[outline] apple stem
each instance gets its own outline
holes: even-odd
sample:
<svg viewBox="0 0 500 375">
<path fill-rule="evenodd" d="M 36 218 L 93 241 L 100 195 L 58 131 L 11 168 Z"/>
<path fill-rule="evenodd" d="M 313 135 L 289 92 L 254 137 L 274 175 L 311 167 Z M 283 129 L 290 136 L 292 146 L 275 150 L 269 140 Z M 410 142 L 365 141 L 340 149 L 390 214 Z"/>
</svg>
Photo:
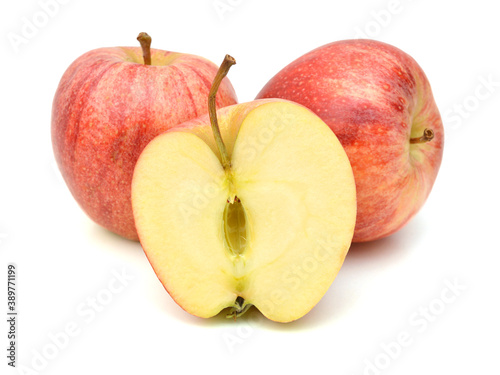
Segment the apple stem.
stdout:
<svg viewBox="0 0 500 375">
<path fill-rule="evenodd" d="M 426 128 L 425 130 L 424 128 L 423 134 L 421 137 L 411 138 L 410 141 L 411 144 L 424 143 L 431 141 L 434 137 L 434 133 L 432 129 L 430 129 Z"/>
<path fill-rule="evenodd" d="M 143 32 L 142 32 L 138 35 L 137 39 L 140 43 L 142 49 L 144 62 L 145 65 L 151 65 L 151 52 L 150 48 L 152 40 L 152 39 L 147 33 Z"/>
<path fill-rule="evenodd" d="M 227 74 L 232 65 L 236 64 L 235 59 L 229 55 L 226 55 L 215 76 L 209 93 L 208 102 L 208 108 L 211 125 L 215 140 L 220 153 L 224 170 L 230 169 L 231 165 L 226 148 L 223 142 L 218 123 L 216 109 L 216 95 L 219 87 L 223 79 Z"/>
</svg>

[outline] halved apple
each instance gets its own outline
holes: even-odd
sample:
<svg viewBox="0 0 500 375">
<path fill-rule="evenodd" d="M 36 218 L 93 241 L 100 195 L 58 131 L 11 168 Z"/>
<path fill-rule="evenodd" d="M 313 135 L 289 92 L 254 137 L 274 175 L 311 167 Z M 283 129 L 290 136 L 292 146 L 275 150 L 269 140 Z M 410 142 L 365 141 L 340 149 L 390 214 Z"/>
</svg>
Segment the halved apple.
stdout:
<svg viewBox="0 0 500 375">
<path fill-rule="evenodd" d="M 136 226 L 142 246 L 159 279 L 172 297 L 185 311 L 200 317 L 211 317 L 231 306 L 230 316 L 238 316 L 253 304 L 268 318 L 280 322 L 288 322 L 302 317 L 321 299 L 337 275 L 351 243 L 356 219 L 356 198 L 353 172 L 342 146 L 326 124 L 310 110 L 289 101 L 270 99 L 240 104 L 221 109 L 211 118 L 207 115 L 157 137 L 144 149 L 136 165 L 132 185 L 132 202 Z"/>
</svg>

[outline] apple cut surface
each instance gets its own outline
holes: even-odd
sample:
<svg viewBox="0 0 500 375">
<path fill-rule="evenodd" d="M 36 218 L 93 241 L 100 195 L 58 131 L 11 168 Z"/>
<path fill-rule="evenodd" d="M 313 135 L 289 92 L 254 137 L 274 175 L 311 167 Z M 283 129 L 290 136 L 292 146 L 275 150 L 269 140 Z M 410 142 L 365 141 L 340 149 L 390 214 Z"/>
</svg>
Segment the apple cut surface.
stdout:
<svg viewBox="0 0 500 375">
<path fill-rule="evenodd" d="M 351 167 L 342 146 L 326 124 L 308 109 L 290 102 L 278 100 L 263 100 L 224 108 L 218 112 L 222 134 L 231 158 L 231 169 L 225 170 L 213 144 L 203 139 L 211 131 L 209 123 L 167 132 L 155 138 L 142 153 L 134 173 L 132 188 L 132 200 L 135 218 L 141 243 L 159 279 L 176 302 L 189 313 L 202 317 L 212 317 L 228 306 L 237 314 L 254 304 L 267 318 L 281 322 L 293 321 L 306 314 L 325 294 L 341 267 L 352 239 L 356 214 L 355 184 Z"/>
</svg>

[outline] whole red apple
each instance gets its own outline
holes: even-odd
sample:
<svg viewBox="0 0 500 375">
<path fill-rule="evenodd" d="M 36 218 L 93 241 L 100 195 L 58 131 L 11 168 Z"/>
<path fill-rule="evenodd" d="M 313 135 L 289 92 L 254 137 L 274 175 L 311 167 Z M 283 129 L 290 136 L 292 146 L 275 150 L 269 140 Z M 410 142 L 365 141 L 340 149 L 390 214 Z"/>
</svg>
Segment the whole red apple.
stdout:
<svg viewBox="0 0 500 375">
<path fill-rule="evenodd" d="M 433 97 L 429 83 L 423 71 L 413 58 L 394 46 L 371 40 L 345 40 L 322 46 L 302 56 L 287 66 L 271 79 L 256 98 L 282 98 L 297 102 L 311 109 L 325 121 L 338 137 L 348 156 L 352 166 L 356 183 L 358 207 L 357 220 L 353 241 L 358 242 L 373 240 L 390 235 L 406 224 L 423 205 L 431 190 L 439 170 L 443 151 L 444 133 L 441 118 Z"/>
<path fill-rule="evenodd" d="M 138 38 L 143 48 L 125 47 L 103 48 L 90 51 L 73 62 L 63 75 L 54 98 L 52 112 L 52 140 L 55 157 L 62 174 L 75 199 L 92 220 L 104 227 L 122 236 L 134 240 L 138 239 L 133 217 L 131 202 L 131 184 L 134 167 L 141 152 L 151 139 L 163 132 L 181 123 L 207 113 L 207 97 L 218 67 L 206 59 L 193 55 L 150 49 L 150 37 L 142 32 Z M 224 107 L 238 102 L 232 85 L 226 77 L 221 85 L 217 98 L 217 107 Z"/>
</svg>

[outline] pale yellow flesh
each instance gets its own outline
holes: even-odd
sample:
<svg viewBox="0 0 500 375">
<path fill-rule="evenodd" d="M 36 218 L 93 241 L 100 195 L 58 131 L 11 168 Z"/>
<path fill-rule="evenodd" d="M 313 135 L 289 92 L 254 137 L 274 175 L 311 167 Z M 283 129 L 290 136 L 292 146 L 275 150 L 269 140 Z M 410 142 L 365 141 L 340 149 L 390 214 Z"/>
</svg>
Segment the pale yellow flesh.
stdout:
<svg viewBox="0 0 500 375">
<path fill-rule="evenodd" d="M 324 295 L 339 271 L 351 242 L 356 216 L 355 187 L 351 167 L 342 147 L 330 129 L 315 115 L 305 108 L 289 102 L 271 100 L 256 104 L 234 123 L 220 127 L 231 157 L 231 173 L 224 172 L 212 143 L 209 147 L 202 139 L 211 130 L 208 123 L 204 130 L 196 129 L 193 133 L 177 131 L 165 133 L 151 142 L 140 157 L 134 174 L 132 197 L 135 218 L 142 245 L 160 280 L 178 304 L 193 315 L 210 318 L 226 307 L 233 307 L 238 296 L 242 297 L 246 304 L 253 304 L 268 318 L 282 322 L 295 320 L 307 313 Z M 241 104 L 223 112 L 222 116 L 234 117 L 247 104 Z M 242 202 L 231 206 L 227 201 L 236 197 Z"/>
</svg>

